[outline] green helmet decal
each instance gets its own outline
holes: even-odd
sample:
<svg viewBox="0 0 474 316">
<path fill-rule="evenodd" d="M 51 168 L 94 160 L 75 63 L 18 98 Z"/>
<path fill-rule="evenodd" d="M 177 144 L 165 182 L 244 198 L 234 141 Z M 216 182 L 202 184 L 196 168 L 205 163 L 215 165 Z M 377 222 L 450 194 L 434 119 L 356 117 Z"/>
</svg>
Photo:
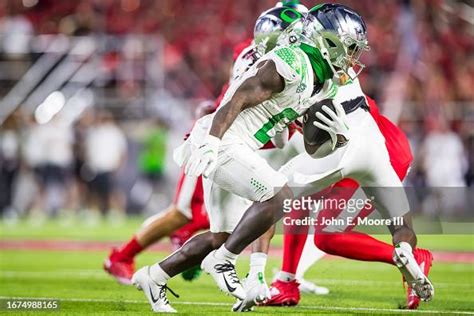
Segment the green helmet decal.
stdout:
<svg viewBox="0 0 474 316">
<path fill-rule="evenodd" d="M 310 8 L 309 12 L 314 12 L 321 8 L 321 7 L 325 5 L 324 3 L 320 4 L 319 4 L 315 6 L 311 9 Z"/>
<path fill-rule="evenodd" d="M 282 1 L 282 5 L 285 6 L 294 6 L 300 4 L 300 1 L 298 0 L 285 0 L 287 1 Z"/>
</svg>

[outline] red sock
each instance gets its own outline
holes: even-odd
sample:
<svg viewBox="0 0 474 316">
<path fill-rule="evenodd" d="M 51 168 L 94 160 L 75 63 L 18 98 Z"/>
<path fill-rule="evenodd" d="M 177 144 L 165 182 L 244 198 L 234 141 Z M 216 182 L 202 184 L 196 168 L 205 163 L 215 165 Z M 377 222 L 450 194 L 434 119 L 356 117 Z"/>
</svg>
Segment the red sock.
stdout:
<svg viewBox="0 0 474 316">
<path fill-rule="evenodd" d="M 302 253 L 307 238 L 307 234 L 293 234 L 289 233 L 284 235 L 284 249 L 283 256 L 282 271 L 289 273 L 296 274 L 296 272 Z"/>
<path fill-rule="evenodd" d="M 295 274 L 300 260 L 307 237 L 309 227 L 305 225 L 301 226 L 289 224 L 283 226 L 284 230 L 283 257 L 282 267 L 281 271 L 293 274 Z M 309 214 L 308 211 L 306 212 L 299 210 L 293 210 L 286 216 L 292 219 L 298 219 L 303 218 Z"/>
<path fill-rule="evenodd" d="M 373 261 L 393 264 L 392 255 L 394 248 L 395 247 L 391 245 L 378 240 L 366 234 L 354 232 L 348 233 L 323 233 L 315 234 L 315 245 L 320 249 L 328 254 L 340 256 L 351 259 L 365 261 Z"/>
<path fill-rule="evenodd" d="M 127 243 L 120 248 L 118 250 L 117 254 L 119 257 L 118 259 L 126 261 L 130 261 L 134 259 L 134 257 L 144 249 L 138 242 L 135 236 L 133 236 Z"/>
</svg>

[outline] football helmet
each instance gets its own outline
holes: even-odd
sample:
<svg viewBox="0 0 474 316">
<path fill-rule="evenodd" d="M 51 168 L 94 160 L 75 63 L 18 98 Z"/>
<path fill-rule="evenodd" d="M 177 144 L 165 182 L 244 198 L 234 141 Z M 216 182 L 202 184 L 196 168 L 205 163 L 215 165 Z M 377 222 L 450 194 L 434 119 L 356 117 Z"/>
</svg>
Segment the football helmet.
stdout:
<svg viewBox="0 0 474 316">
<path fill-rule="evenodd" d="M 369 50 L 366 24 L 360 15 L 349 7 L 338 4 L 324 4 L 313 7 L 305 16 L 302 20 L 302 24 L 301 41 L 309 45 L 317 48 L 328 63 L 335 74 L 346 75 L 353 79 L 358 76 L 365 66 L 359 60 L 362 53 Z"/>
<path fill-rule="evenodd" d="M 254 29 L 254 39 L 257 49 L 260 54 L 264 54 L 272 49 L 276 46 L 278 37 L 281 33 L 284 30 L 295 21 L 301 19 L 304 13 L 308 11 L 304 5 L 296 4 L 293 6 L 288 6 L 278 3 L 276 7 L 270 9 L 262 13 L 257 20 Z"/>
</svg>

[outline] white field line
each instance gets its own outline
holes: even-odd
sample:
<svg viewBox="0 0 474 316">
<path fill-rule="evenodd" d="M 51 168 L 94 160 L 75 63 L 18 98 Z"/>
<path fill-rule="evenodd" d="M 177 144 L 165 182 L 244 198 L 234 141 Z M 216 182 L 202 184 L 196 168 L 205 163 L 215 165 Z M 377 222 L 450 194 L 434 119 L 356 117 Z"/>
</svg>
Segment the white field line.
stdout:
<svg viewBox="0 0 474 316">
<path fill-rule="evenodd" d="M 381 308 L 359 307 L 324 306 L 312 305 L 298 305 L 297 308 L 311 310 L 340 311 L 376 312 L 399 313 L 408 313 L 431 314 L 451 314 L 474 315 L 474 311 L 441 310 L 411 310 L 395 309 Z M 16 297 L 0 296 L 0 299 L 25 300 L 57 300 L 69 302 L 86 302 L 109 303 L 123 303 L 142 304 L 146 304 L 145 300 L 141 301 L 137 300 L 122 300 L 100 299 L 74 298 L 68 298 L 64 299 L 60 298 L 42 297 Z M 174 301 L 172 305 L 189 305 L 212 306 L 226 306 L 230 307 L 232 303 L 214 302 L 198 302 Z"/>
<path fill-rule="evenodd" d="M 0 277 L 7 278 L 26 277 L 36 279 L 51 279 L 67 277 L 69 278 L 84 279 L 88 279 L 92 278 L 97 279 L 111 279 L 111 277 L 104 272 L 99 270 L 69 270 L 47 271 L 42 272 L 34 271 L 10 271 L 6 270 L 2 271 L 0 269 Z M 316 284 L 327 285 L 365 286 L 366 285 L 371 286 L 375 285 L 384 286 L 397 286 L 401 285 L 401 281 L 354 280 L 348 279 L 328 279 L 306 279 L 309 281 L 315 282 Z M 469 283 L 441 282 L 435 282 L 435 288 L 445 288 L 452 287 L 474 289 L 474 285 Z"/>
</svg>

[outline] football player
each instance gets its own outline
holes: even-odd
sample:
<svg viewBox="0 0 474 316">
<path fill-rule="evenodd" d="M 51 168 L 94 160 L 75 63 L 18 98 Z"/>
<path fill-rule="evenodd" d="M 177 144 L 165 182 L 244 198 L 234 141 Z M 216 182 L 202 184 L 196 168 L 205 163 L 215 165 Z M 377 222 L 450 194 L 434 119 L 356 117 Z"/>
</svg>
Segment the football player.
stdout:
<svg viewBox="0 0 474 316">
<path fill-rule="evenodd" d="M 209 222 L 204 205 L 202 179 L 185 175 L 182 169 L 172 204 L 164 211 L 152 216 L 145 220 L 141 228 L 125 243 L 119 247 L 113 248 L 103 264 L 104 270 L 122 284 L 127 285 L 131 284 L 131 279 L 135 270 L 135 257 L 143 251 L 164 237 L 169 237 L 175 251 L 197 232 L 209 229 Z M 235 46 L 233 55 L 234 67 L 231 76 L 231 80 L 248 67 L 258 55 L 255 55 L 256 50 L 253 39 L 248 39 Z M 197 119 L 215 111 L 228 87 L 227 83 L 222 89 L 221 94 L 214 102 L 204 101 L 198 105 L 195 115 Z M 182 273 L 185 280 L 192 280 L 200 274 L 200 267 L 198 265 Z"/>
<path fill-rule="evenodd" d="M 374 198 L 372 202 L 381 214 L 390 221 L 389 228 L 392 234 L 395 247 L 393 254 L 394 261 L 407 282 L 421 299 L 430 300 L 434 293 L 434 288 L 418 264 L 413 255 L 413 249 L 416 245 L 416 235 L 412 228 L 408 202 L 399 177 L 390 163 L 390 158 L 385 145 L 385 141 L 367 107 L 364 94 L 359 87 L 352 85 L 340 85 L 339 92 L 329 96 L 335 100 L 335 112 L 327 106 L 321 108 L 327 115 L 317 112 L 316 117 L 321 121 L 313 123 L 319 128 L 328 132 L 332 136 L 329 144 L 332 149 L 340 147 L 324 159 L 313 160 L 319 157 L 318 149 L 306 142 L 307 154 L 301 154 L 282 167 L 280 172 L 287 176 L 291 186 L 286 185 L 268 201 L 257 200 L 246 212 L 233 232 L 219 249 L 210 253 L 202 262 L 203 269 L 212 275 L 221 290 L 239 298 L 240 285 L 236 278 L 234 263 L 238 254 L 257 237 L 258 233 L 263 234 L 271 225 L 282 217 L 280 198 L 289 199 L 293 196 L 302 196 L 316 192 L 346 177 L 351 178 L 361 184 L 366 195 Z M 300 47 L 306 48 L 305 53 L 314 58 L 312 63 L 317 77 L 318 73 L 317 68 L 323 62 L 329 78 L 336 74 L 337 82 L 342 83 L 355 79 L 358 75 L 352 69 L 361 65 L 358 60 L 362 51 L 368 48 L 365 23 L 357 13 L 345 6 L 329 4 L 314 7 L 304 19 L 304 26 L 301 38 L 303 42 Z M 216 115 L 211 125 L 208 141 L 193 151 L 187 162 L 187 171 L 196 174 L 203 172 L 221 186 L 230 185 L 218 178 L 220 168 L 218 150 L 221 142 L 212 137 L 222 137 L 227 128 L 232 129 L 234 119 L 240 117 L 238 110 L 249 103 L 246 98 L 234 100 L 239 89 L 228 104 L 229 112 L 224 111 L 222 116 Z M 354 102 L 344 102 L 343 97 L 346 93 L 354 96 Z M 265 192 L 267 182 L 257 187 Z M 248 192 L 233 190 L 240 195 Z M 317 45 L 305 47 L 306 43 Z M 278 120 L 274 119 L 272 123 L 277 125 Z M 294 62 L 295 58 L 288 58 L 290 62 Z M 230 172 L 223 172 L 228 178 Z M 325 74 L 319 70 L 319 75 Z M 311 125 L 315 118 L 311 118 Z"/>
<path fill-rule="evenodd" d="M 133 277 L 134 283 L 139 289 L 143 289 L 154 311 L 169 312 L 175 311 L 170 305 L 166 297 L 165 292 L 167 288 L 165 282 L 168 278 L 177 274 L 199 263 L 209 251 L 216 248 L 221 245 L 239 218 L 245 209 L 244 207 L 241 212 L 236 212 L 237 216 L 233 215 L 233 220 L 225 219 L 228 223 L 223 222 L 223 217 L 210 217 L 215 218 L 214 223 L 211 219 L 211 232 L 201 234 L 194 237 L 180 249 L 162 262 L 151 267 L 146 267 L 138 271 Z M 240 73 L 244 72 L 247 68 L 252 66 L 259 56 L 258 51 L 264 51 L 271 47 L 272 43 L 268 43 L 268 39 L 263 36 L 256 40 L 258 46 L 245 47 L 236 62 L 231 82 L 239 79 Z M 283 16 L 278 27 L 285 27 L 295 20 L 301 17 L 301 13 L 289 7 L 283 6 L 278 6 L 278 10 L 272 11 L 272 15 L 278 12 L 278 16 L 273 16 L 273 18 Z M 266 31 L 269 35 L 274 29 L 270 29 Z M 246 203 L 242 198 L 236 198 L 242 200 L 238 202 Z M 225 207 L 231 212 L 233 208 Z M 297 6 L 299 10 L 305 7 Z"/>
<path fill-rule="evenodd" d="M 137 255 L 164 237 L 169 237 L 175 249 L 179 248 L 192 236 L 197 232 L 209 228 L 209 222 L 205 210 L 201 177 L 190 177 L 181 172 L 173 203 L 164 211 L 145 220 L 141 228 L 125 243 L 119 247 L 113 248 L 104 262 L 104 269 L 120 283 L 128 285 L 135 270 L 134 260 Z M 234 49 L 233 59 L 234 63 L 231 75 L 230 82 L 244 72 L 270 47 L 274 47 L 277 35 L 293 21 L 298 15 L 294 15 L 285 9 L 293 9 L 301 13 L 309 11 L 297 1 L 288 1 L 278 2 L 275 7 L 261 14 L 255 27 L 255 40 L 251 38 L 237 45 Z M 228 87 L 227 83 L 222 89 L 221 94 L 214 103 L 204 102 L 199 105 L 196 114 L 197 119 L 215 111 Z M 182 275 L 187 280 L 191 280 L 199 275 L 200 267 L 195 266 Z M 269 141 L 265 148 L 275 148 Z"/>
</svg>

